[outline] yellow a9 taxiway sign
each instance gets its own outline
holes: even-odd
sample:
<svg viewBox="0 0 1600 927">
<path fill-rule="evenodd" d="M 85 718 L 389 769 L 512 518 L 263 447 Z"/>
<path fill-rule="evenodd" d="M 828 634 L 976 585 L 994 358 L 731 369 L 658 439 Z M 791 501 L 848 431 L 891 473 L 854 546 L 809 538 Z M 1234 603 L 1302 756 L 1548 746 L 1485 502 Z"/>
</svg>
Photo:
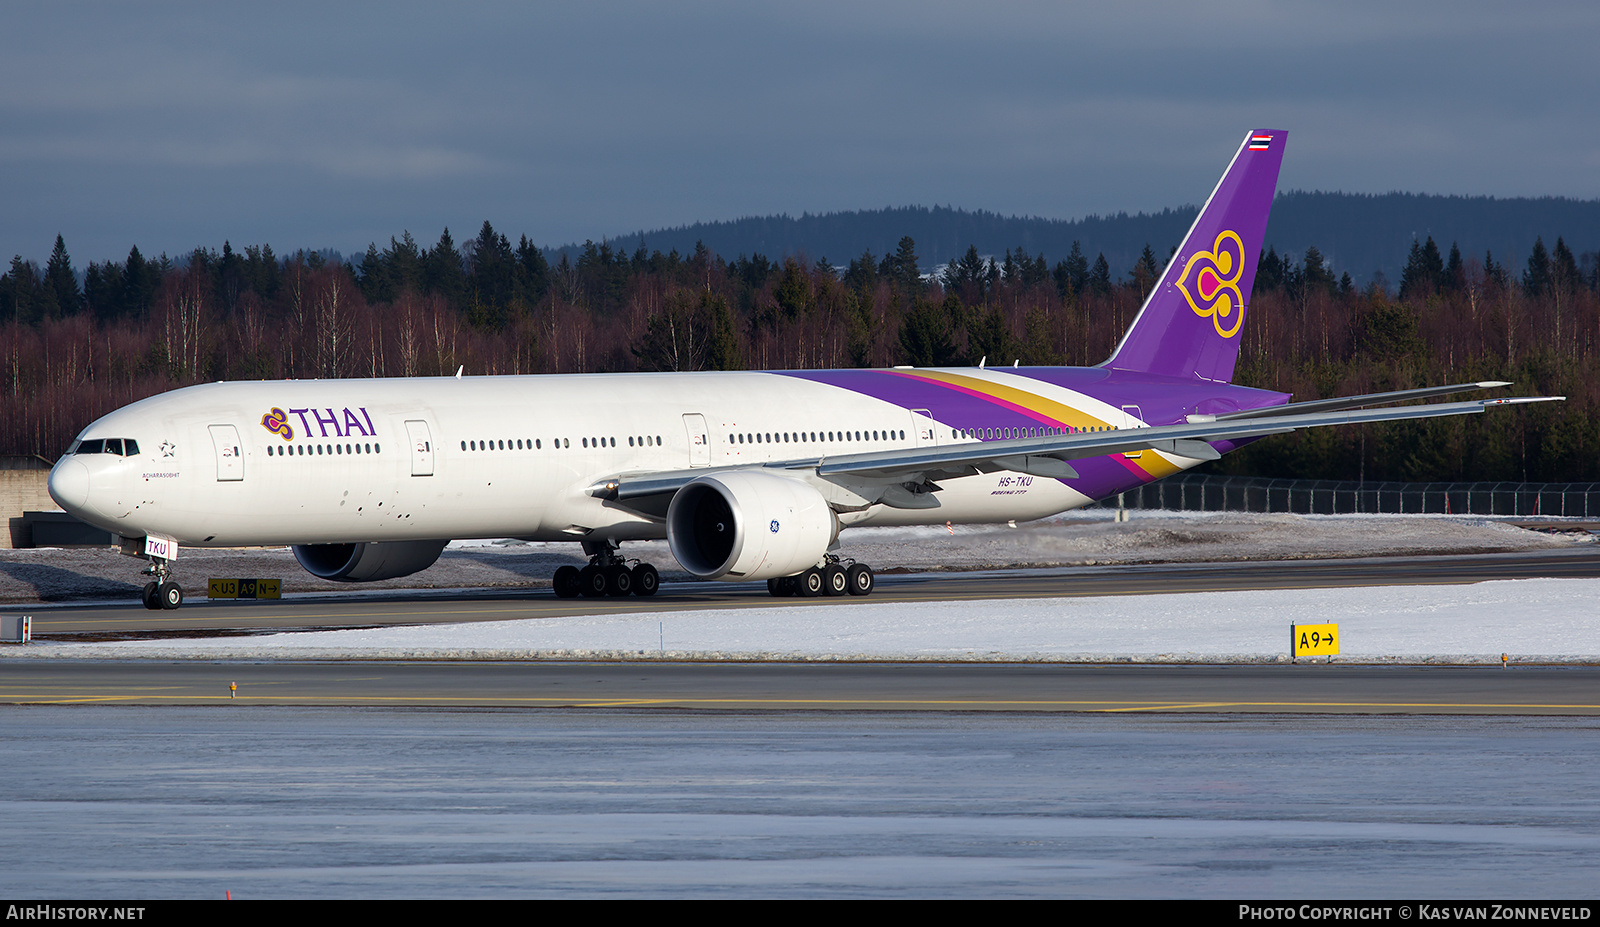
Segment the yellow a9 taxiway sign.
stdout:
<svg viewBox="0 0 1600 927">
<path fill-rule="evenodd" d="M 1311 624 L 1291 625 L 1291 653 L 1294 658 L 1319 655 L 1339 655 L 1337 624 L 1328 624 Z"/>
</svg>

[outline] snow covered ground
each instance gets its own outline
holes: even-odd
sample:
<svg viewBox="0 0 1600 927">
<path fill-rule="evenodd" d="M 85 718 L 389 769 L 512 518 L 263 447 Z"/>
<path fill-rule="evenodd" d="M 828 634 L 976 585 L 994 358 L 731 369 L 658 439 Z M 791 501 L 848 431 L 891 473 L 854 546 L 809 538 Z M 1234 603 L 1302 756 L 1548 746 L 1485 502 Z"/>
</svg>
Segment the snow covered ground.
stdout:
<svg viewBox="0 0 1600 927">
<path fill-rule="evenodd" d="M 285 633 L 263 636 L 98 644 L 36 644 L 2 651 L 7 656 L 92 658 L 213 659 L 565 659 L 1172 662 L 1272 662 L 1286 659 L 1291 623 L 1339 623 L 1342 662 L 1497 663 L 1504 652 L 1514 663 L 1600 661 L 1600 579 L 1537 579 L 1440 586 L 1408 586 L 975 601 L 912 604 L 826 600 L 805 606 L 620 614 L 360 630 Z"/>
</svg>

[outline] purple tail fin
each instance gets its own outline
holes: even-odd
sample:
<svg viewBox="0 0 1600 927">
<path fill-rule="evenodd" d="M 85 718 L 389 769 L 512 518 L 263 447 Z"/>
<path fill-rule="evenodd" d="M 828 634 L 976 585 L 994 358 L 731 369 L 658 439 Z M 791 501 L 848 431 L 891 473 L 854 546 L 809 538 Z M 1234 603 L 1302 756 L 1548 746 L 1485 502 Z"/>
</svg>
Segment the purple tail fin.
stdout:
<svg viewBox="0 0 1600 927">
<path fill-rule="evenodd" d="M 1114 354 L 1102 367 L 1225 382 L 1231 380 L 1239 350 L 1239 340 L 1275 191 L 1286 138 L 1282 130 L 1253 130 L 1246 138 Z"/>
</svg>

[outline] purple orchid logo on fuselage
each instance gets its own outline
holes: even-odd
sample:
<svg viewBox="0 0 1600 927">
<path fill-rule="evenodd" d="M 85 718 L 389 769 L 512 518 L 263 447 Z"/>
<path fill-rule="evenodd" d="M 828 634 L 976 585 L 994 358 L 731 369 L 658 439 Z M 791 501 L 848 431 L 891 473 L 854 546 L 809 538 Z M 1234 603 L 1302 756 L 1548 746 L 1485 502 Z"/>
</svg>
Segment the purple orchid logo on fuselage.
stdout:
<svg viewBox="0 0 1600 927">
<path fill-rule="evenodd" d="M 268 431 L 279 435 L 284 441 L 292 441 L 294 436 L 293 428 L 288 424 L 286 414 L 282 409 L 274 407 L 262 417 L 261 424 Z"/>
<path fill-rule="evenodd" d="M 1243 245 L 1239 235 L 1231 230 L 1224 230 L 1218 234 L 1212 250 L 1196 252 L 1189 260 L 1176 284 L 1192 310 L 1201 317 L 1210 317 L 1218 334 L 1224 338 L 1233 338 L 1241 330 L 1244 313 L 1244 301 L 1238 285 L 1244 269 Z"/>
</svg>

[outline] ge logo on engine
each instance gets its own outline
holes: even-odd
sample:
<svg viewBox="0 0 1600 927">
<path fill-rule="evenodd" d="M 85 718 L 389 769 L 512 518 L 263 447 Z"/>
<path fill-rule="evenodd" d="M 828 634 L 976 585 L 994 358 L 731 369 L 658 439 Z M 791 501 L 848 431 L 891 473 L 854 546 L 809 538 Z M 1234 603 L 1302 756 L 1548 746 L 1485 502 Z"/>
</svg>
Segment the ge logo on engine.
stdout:
<svg viewBox="0 0 1600 927">
<path fill-rule="evenodd" d="M 775 519 L 770 522 L 769 529 L 771 533 L 778 533 L 780 525 L 778 520 Z"/>
</svg>

